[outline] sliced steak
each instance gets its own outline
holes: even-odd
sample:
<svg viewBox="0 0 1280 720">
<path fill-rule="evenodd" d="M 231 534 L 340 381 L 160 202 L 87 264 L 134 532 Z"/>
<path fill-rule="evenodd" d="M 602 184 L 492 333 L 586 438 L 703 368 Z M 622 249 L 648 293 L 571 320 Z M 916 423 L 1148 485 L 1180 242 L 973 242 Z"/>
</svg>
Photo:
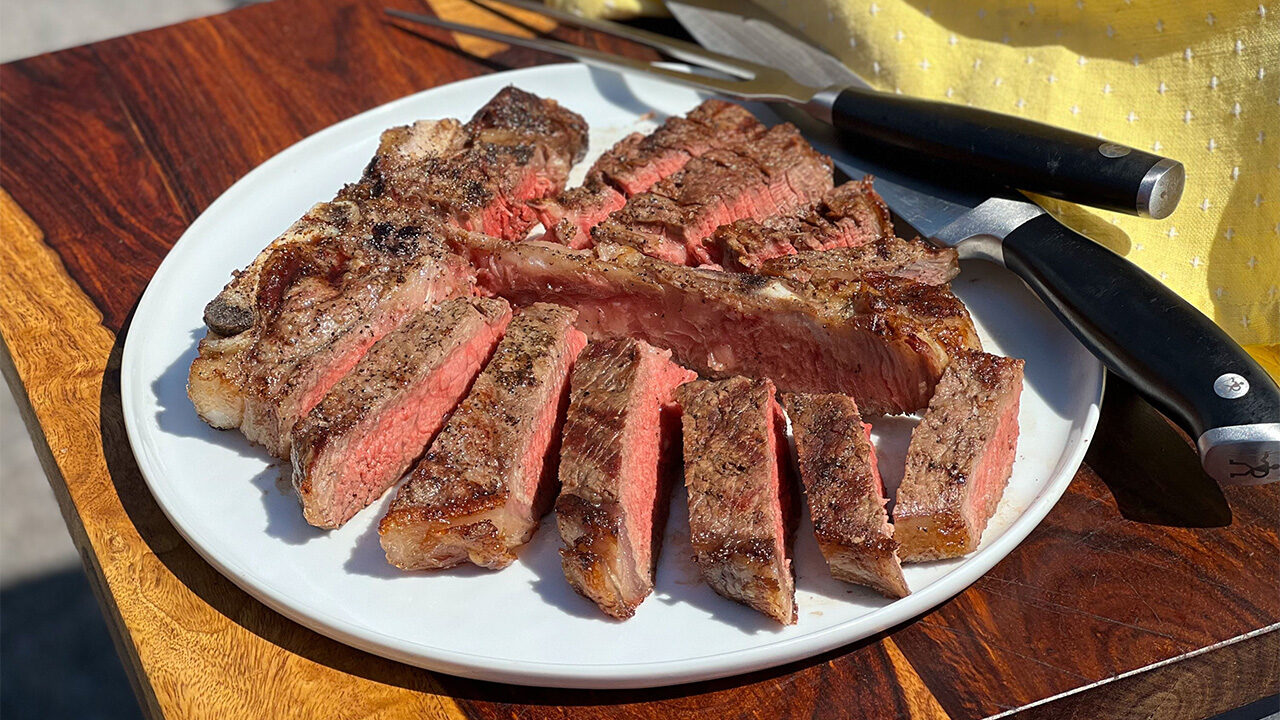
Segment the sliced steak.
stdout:
<svg viewBox="0 0 1280 720">
<path fill-rule="evenodd" d="M 278 457 L 289 457 L 291 430 L 360 359 L 371 346 L 414 312 L 457 294 L 470 294 L 471 272 L 464 262 L 445 248 L 437 231 L 413 224 L 370 223 L 354 212 L 345 224 L 307 239 L 278 246 L 261 266 L 254 295 L 252 327 L 229 337 L 210 332 L 199 344 L 199 354 L 190 368 L 188 393 L 199 415 L 216 428 L 239 428 L 246 437 Z"/>
<path fill-rule="evenodd" d="M 736 377 L 720 381 L 699 380 L 682 386 L 676 391 L 682 410 L 685 482 L 688 493 L 690 536 L 696 562 L 704 579 L 718 594 L 747 605 L 785 625 L 796 623 L 791 543 L 797 509 L 794 483 L 784 474 L 786 446 L 784 423 L 772 381 Z"/>
<path fill-rule="evenodd" d="M 901 543 L 900 556 L 905 561 L 923 561 L 962 556 L 976 549 L 989 519 L 994 514 L 1009 478 L 1016 453 L 1020 395 L 1022 387 L 1024 361 L 977 352 L 957 353 L 941 378 L 922 420 L 913 433 L 908 452 L 904 478 L 897 494 L 894 516 L 897 540 Z"/>
<path fill-rule="evenodd" d="M 292 430 L 293 483 L 308 522 L 321 528 L 337 528 L 395 484 L 420 455 L 485 364 L 511 318 L 510 305 L 499 299 L 459 298 L 417 312 L 374 345 L 353 369 Z"/>
<path fill-rule="evenodd" d="M 431 219 L 452 219 L 457 225 L 513 240 L 523 238 L 535 220 L 525 201 L 560 191 L 572 165 L 581 159 L 586 147 L 586 126 L 580 117 L 553 102 L 510 87 L 498 93 L 465 125 L 454 119 L 425 120 L 385 131 L 359 182 L 345 187 L 332 202 L 319 204 L 274 241 L 205 308 L 205 321 L 210 330 L 225 337 L 246 331 L 252 326 L 260 272 L 275 251 L 292 244 L 312 244 L 341 234 L 350 226 L 363 223 L 365 231 L 380 221 L 393 226 L 420 223 L 411 216 L 417 213 Z"/>
<path fill-rule="evenodd" d="M 897 555 L 897 543 L 885 508 L 887 501 L 877 466 L 875 451 L 869 438 L 870 426 L 864 424 L 853 399 L 845 395 L 833 394 L 814 395 L 792 394 L 783 398 L 791 424 L 799 467 L 819 547 L 834 577 L 843 581 L 868 586 L 889 597 L 900 598 L 909 593 Z"/>
<path fill-rule="evenodd" d="M 891 237 L 893 233 L 889 209 L 872 187 L 872 177 L 861 181 L 846 182 L 827 193 L 818 201 L 791 214 L 777 215 L 763 220 L 745 219 L 720 227 L 709 240 L 709 245 L 722 255 L 720 262 L 727 271 L 752 272 L 768 259 L 802 252 L 861 246 L 883 237 Z"/>
<path fill-rule="evenodd" d="M 910 412 L 924 407 L 953 350 L 981 347 L 965 307 L 946 289 L 886 278 L 832 290 L 790 280 L 676 266 L 619 248 L 601 247 L 582 252 L 540 242 L 511 244 L 457 232 L 453 239 L 475 264 L 481 289 L 521 305 L 542 301 L 559 303 L 579 310 L 578 326 L 594 339 L 631 336 L 672 351 L 675 361 L 708 377 L 745 376 L 773 379 L 781 389 L 794 392 L 838 392 L 852 395 L 867 414 Z"/>
<path fill-rule="evenodd" d="M 813 283 L 845 283 L 864 280 L 875 275 L 884 275 L 930 285 L 943 285 L 959 274 L 958 255 L 954 249 L 938 247 L 919 239 L 907 240 L 891 236 L 885 236 L 859 246 L 839 248 L 822 251 L 807 251 L 775 257 L 762 262 L 750 271 L 763 275 L 788 278 Z"/>
<path fill-rule="evenodd" d="M 572 364 L 587 340 L 573 325 L 574 311 L 549 304 L 534 304 L 517 315 L 468 394 L 413 471 L 380 524 L 381 542 L 390 563 L 406 570 L 444 568 L 467 561 L 496 570 L 514 561 L 516 549 L 528 541 L 555 498 L 558 443 Z"/>
<path fill-rule="evenodd" d="M 597 604 L 606 613 L 618 619 L 628 619 L 651 591 L 669 503 L 672 451 L 677 434 L 674 389 L 697 375 L 671 362 L 670 353 L 637 340 L 621 339 L 593 343 L 578 357 L 571 381 L 570 400 L 562 438 L 559 472 L 562 491 L 555 505 L 558 527 L 565 546 L 561 551 L 564 574 L 574 589 Z"/>
<path fill-rule="evenodd" d="M 408 158 L 393 152 L 379 152 L 366 168 L 362 181 L 343 190 L 338 196 L 368 206 L 415 209 L 449 220 L 458 226 L 510 240 L 522 239 L 538 220 L 526 201 L 553 195 L 562 189 L 572 166 L 585 154 L 587 139 L 584 119 L 555 103 L 510 86 L 499 92 L 463 126 L 451 146 L 454 152 L 438 154 L 411 153 Z M 412 146 L 413 140 L 400 135 L 417 136 L 417 125 L 388 131 L 383 141 L 395 147 Z"/>
<path fill-rule="evenodd" d="M 360 182 L 344 188 L 333 202 L 317 205 L 259 255 L 206 308 L 205 317 L 209 332 L 190 371 L 189 394 L 200 416 L 217 428 L 237 428 L 278 457 L 288 457 L 291 429 L 361 357 L 368 348 L 413 311 L 470 289 L 470 269 L 440 246 L 438 231 L 444 217 L 460 226 L 483 228 L 513 238 L 522 236 L 534 219 L 522 201 L 557 191 L 585 146 L 585 127 L 580 118 L 555 104 L 509 87 L 498 94 L 464 126 L 455 120 L 425 121 L 387 131 Z"/>
<path fill-rule="evenodd" d="M 627 199 L 647 190 L 656 183 L 682 169 L 688 161 L 712 149 L 741 143 L 764 134 L 765 128 L 752 115 L 739 105 L 713 99 L 705 101 L 683 117 L 670 117 L 650 135 L 633 133 L 615 145 L 597 160 L 588 173 L 582 186 L 568 190 L 555 197 L 530 203 L 547 231 L 544 239 L 579 248 L 591 245 L 590 229 L 624 205 Z"/>
<path fill-rule="evenodd" d="M 718 227 L 744 218 L 762 219 L 813 202 L 832 188 L 832 167 L 830 159 L 817 153 L 790 123 L 773 127 L 758 138 L 723 148 L 714 149 L 688 162 L 681 171 L 655 184 L 651 189 L 630 199 L 625 206 L 591 230 L 594 244 L 629 245 L 650 256 L 678 264 L 719 263 L 721 254 L 707 240 Z"/>
</svg>

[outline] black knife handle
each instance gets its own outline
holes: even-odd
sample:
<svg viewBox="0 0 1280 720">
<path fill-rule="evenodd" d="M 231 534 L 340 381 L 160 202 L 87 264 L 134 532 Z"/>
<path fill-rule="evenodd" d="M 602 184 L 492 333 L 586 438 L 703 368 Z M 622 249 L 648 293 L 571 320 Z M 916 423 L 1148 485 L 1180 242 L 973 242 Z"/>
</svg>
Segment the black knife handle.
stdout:
<svg viewBox="0 0 1280 720">
<path fill-rule="evenodd" d="M 1024 223 L 1005 236 L 1002 246 L 1004 264 L 1018 275 L 1107 367 L 1137 388 L 1157 408 L 1184 428 L 1198 444 L 1206 471 L 1225 484 L 1254 484 L 1280 480 L 1280 388 L 1258 363 L 1205 315 L 1126 259 L 1062 225 L 1046 213 Z"/>
<path fill-rule="evenodd" d="M 1009 186 L 1086 205 L 1159 219 L 1170 215 L 1181 197 L 1185 176 L 1183 166 L 1174 160 L 1044 124 L 980 109 L 858 88 L 823 90 L 810 105 L 813 112 L 822 115 L 829 111 L 832 123 L 853 147 L 866 147 L 869 139 L 883 151 L 905 149 L 926 158 L 950 161 L 967 171 L 979 170 Z"/>
</svg>

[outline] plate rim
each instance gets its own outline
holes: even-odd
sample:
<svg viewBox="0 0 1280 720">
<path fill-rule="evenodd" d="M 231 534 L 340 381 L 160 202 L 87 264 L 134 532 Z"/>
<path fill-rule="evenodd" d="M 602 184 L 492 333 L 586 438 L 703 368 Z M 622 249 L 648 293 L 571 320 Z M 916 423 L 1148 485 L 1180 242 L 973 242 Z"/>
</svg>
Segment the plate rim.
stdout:
<svg viewBox="0 0 1280 720">
<path fill-rule="evenodd" d="M 299 605 L 297 595 L 278 591 L 251 569 L 220 558 L 200 532 L 182 522 L 182 514 L 159 479 L 164 465 L 154 452 L 136 390 L 152 378 L 141 378 L 140 344 L 131 321 L 125 337 L 121 365 L 121 399 L 126 435 L 144 481 L 169 522 L 206 562 L 241 589 L 276 612 L 316 632 L 360 650 L 425 669 L 480 680 L 546 687 L 593 689 L 645 688 L 689 683 L 742 674 L 801 660 L 863 639 L 923 614 L 973 583 L 1003 559 L 1033 531 L 1063 495 L 1080 466 L 1097 426 L 1105 379 L 1101 363 L 1092 356 L 1094 388 L 1076 440 L 1068 445 L 1058 462 L 1059 471 L 1047 478 L 1037 498 L 1020 513 L 999 538 L 920 590 L 853 619 L 811 633 L 741 649 L 674 660 L 616 663 L 561 663 L 512 660 L 405 641 L 381 631 L 349 621 L 324 610 Z M 170 258 L 185 244 L 194 243 L 206 224 L 261 170 L 286 165 L 310 143 L 342 133 L 349 126 L 367 122 L 446 88 L 465 90 L 466 85 L 516 84 L 527 76 L 568 76 L 605 72 L 576 63 L 554 63 L 472 77 L 432 87 L 366 110 L 300 139 L 246 173 L 208 205 L 167 252 L 135 307 L 134 320 L 147 317 L 152 307 L 161 300 L 157 290 L 173 269 Z"/>
</svg>

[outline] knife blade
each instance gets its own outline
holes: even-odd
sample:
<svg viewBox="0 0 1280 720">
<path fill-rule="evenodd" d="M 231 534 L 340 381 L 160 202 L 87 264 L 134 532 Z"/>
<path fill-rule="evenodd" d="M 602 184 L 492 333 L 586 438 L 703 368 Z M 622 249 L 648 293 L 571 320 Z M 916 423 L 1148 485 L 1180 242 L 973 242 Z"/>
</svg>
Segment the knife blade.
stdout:
<svg viewBox="0 0 1280 720">
<path fill-rule="evenodd" d="M 774 112 L 797 125 L 849 177 L 876 176 L 876 188 L 894 213 L 931 241 L 956 247 L 962 257 L 990 260 L 1011 268 L 1112 372 L 1133 386 L 1148 403 L 1184 428 L 1196 442 L 1204 472 L 1224 486 L 1280 481 L 1280 387 L 1253 359 L 1208 318 L 1127 260 L 1065 227 L 1019 193 L 988 182 L 941 182 L 936 178 L 968 175 L 945 167 L 926 168 L 916 163 L 900 170 L 882 156 L 842 143 L 830 126 L 779 105 Z M 670 10 L 692 36 L 714 52 L 758 63 L 786 62 L 778 68 L 830 84 L 850 82 L 851 71 L 834 67 L 840 62 L 802 40 L 796 31 L 755 4 L 712 0 L 668 0 Z"/>
</svg>

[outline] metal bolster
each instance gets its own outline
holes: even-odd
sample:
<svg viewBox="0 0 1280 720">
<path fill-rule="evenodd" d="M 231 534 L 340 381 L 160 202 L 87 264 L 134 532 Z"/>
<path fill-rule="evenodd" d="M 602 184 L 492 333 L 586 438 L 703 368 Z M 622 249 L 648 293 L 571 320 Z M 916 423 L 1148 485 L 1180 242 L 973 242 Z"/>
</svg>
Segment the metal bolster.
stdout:
<svg viewBox="0 0 1280 720">
<path fill-rule="evenodd" d="M 833 106 L 841 91 L 846 89 L 836 84 L 825 88 L 816 93 L 804 106 L 804 110 L 810 115 L 827 123 L 831 123 L 833 119 Z"/>
<path fill-rule="evenodd" d="M 933 237 L 945 244 L 955 247 L 962 258 L 969 259 L 974 257 L 1004 265 L 1003 241 L 1009 234 L 1029 221 L 1044 214 L 1044 210 L 1034 203 L 1024 199 L 996 197 L 985 201 L 972 210 L 937 232 Z"/>
<path fill-rule="evenodd" d="M 1280 423 L 1259 423 L 1213 428 L 1203 433 L 1196 441 L 1204 468 L 1208 474 L 1224 485 L 1254 485 L 1280 481 Z"/>
</svg>

